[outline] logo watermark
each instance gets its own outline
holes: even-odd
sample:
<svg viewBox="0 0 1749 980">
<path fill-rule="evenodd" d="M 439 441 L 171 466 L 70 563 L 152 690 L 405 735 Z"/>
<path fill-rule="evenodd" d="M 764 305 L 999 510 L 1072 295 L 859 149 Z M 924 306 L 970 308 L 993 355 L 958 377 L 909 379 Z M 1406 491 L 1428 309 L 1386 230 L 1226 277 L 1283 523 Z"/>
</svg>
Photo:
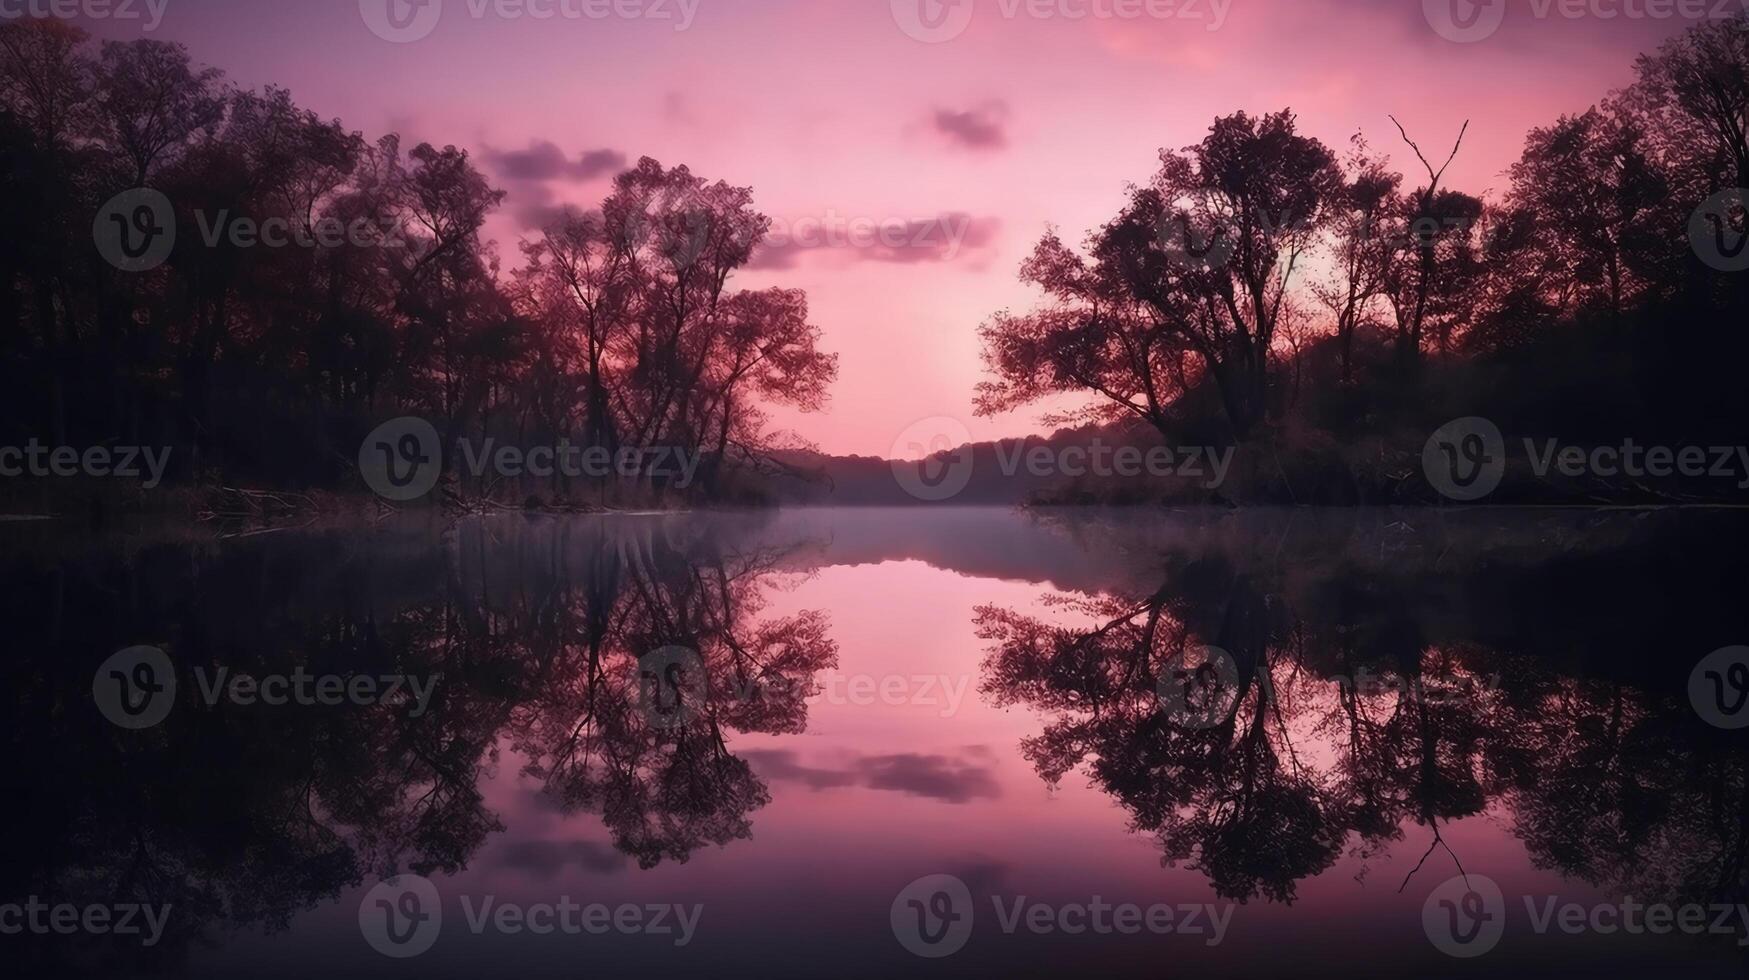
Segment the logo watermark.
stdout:
<svg viewBox="0 0 1749 980">
<path fill-rule="evenodd" d="M 1491 879 L 1480 875 L 1464 875 L 1447 881 L 1434 890 L 1425 901 L 1422 913 L 1422 923 L 1425 934 L 1435 947 L 1447 955 L 1458 958 L 1474 958 L 1492 951 L 1502 939 L 1506 925 L 1506 902 L 1499 885 Z"/>
<path fill-rule="evenodd" d="M 664 646 L 639 658 L 639 706 L 652 728 L 683 729 L 697 721 L 703 708 L 713 699 L 724 704 L 770 700 L 782 703 L 860 707 L 928 707 L 937 709 L 939 718 L 955 716 L 964 703 L 972 682 L 972 674 L 839 674 L 796 676 L 776 674 L 728 678 L 728 683 L 713 690 L 702 655 L 684 646 Z"/>
<path fill-rule="evenodd" d="M 142 947 L 153 947 L 159 942 L 174 906 L 138 903 L 95 904 L 77 905 L 69 903 L 50 904 L 31 894 L 25 901 L 0 904 L 0 935 L 15 935 L 26 933 L 41 935 L 62 935 L 137 936 Z"/>
<path fill-rule="evenodd" d="M 1719 728 L 1729 730 L 1749 729 L 1749 646 L 1734 646 L 1719 650 L 1702 660 L 1691 673 L 1688 687 L 1691 703 L 1701 718 Z"/>
<path fill-rule="evenodd" d="M 920 420 L 905 429 L 895 441 L 889 453 L 892 471 L 896 481 L 911 497 L 924 502 L 943 502 L 958 496 L 969 484 L 975 469 L 970 431 L 956 419 L 939 416 Z"/>
<path fill-rule="evenodd" d="M 1682 478 L 1727 481 L 1734 490 L 1749 490 L 1749 446 L 1672 446 L 1640 443 L 1629 436 L 1618 445 L 1582 446 L 1562 443 L 1558 438 L 1521 440 L 1531 474 L 1542 480 L 1554 475 L 1575 479 L 1589 476 L 1604 479 Z M 1452 421 L 1435 432 L 1424 447 L 1423 466 L 1428 483 L 1449 500 L 1468 502 L 1483 499 L 1497 490 L 1503 479 L 1509 455 L 1506 441 L 1497 425 L 1487 419 L 1474 417 Z"/>
<path fill-rule="evenodd" d="M 1749 946 L 1749 906 L 1727 903 L 1701 904 L 1642 903 L 1627 895 L 1619 901 L 1582 904 L 1551 895 L 1523 895 L 1524 919 L 1533 934 L 1598 935 L 1712 935 L 1736 937 L 1738 947 Z M 1426 936 L 1435 947 L 1449 956 L 1468 959 L 1483 956 L 1499 946 L 1508 931 L 1511 910 L 1499 885 L 1487 877 L 1472 874 L 1455 877 L 1436 888 L 1424 903 L 1422 919 Z"/>
<path fill-rule="evenodd" d="M 1360 698 L 1381 698 L 1429 705 L 1470 704 L 1479 703 L 1489 695 L 1501 691 L 1502 675 L 1437 678 L 1420 675 L 1405 677 L 1392 673 L 1376 673 L 1364 666 L 1351 675 L 1338 675 L 1333 679 L 1342 690 Z"/>
<path fill-rule="evenodd" d="M 224 666 L 211 671 L 203 666 L 194 668 L 194 677 L 201 700 L 211 708 L 223 700 L 242 707 L 264 706 L 334 707 L 347 704 L 362 705 L 410 706 L 409 717 L 419 717 L 426 713 L 441 674 L 424 677 L 408 675 L 312 674 L 300 666 L 288 674 L 261 674 L 234 673 Z M 163 650 L 148 645 L 125 649 L 108 658 L 94 673 L 92 691 L 99 711 L 112 723 L 127 730 L 144 730 L 164 722 L 177 702 L 178 680 L 174 664 Z"/>
<path fill-rule="evenodd" d="M 93 221 L 93 240 L 101 256 L 111 265 L 124 272 L 143 273 L 161 266 L 172 254 L 177 236 L 175 210 L 169 198 L 161 192 L 146 187 L 123 192 L 110 199 L 98 212 Z"/>
<path fill-rule="evenodd" d="M 1236 661 L 1222 648 L 1211 646 L 1186 648 L 1179 663 L 1162 672 L 1157 681 L 1156 691 L 1162 711 L 1171 723 L 1182 729 L 1205 730 L 1219 726 L 1232 717 L 1241 695 L 1240 676 Z"/>
<path fill-rule="evenodd" d="M 509 479 L 528 477 L 547 480 L 559 475 L 575 479 L 647 479 L 668 481 L 678 491 L 693 487 L 704 456 L 701 450 L 683 447 L 622 447 L 615 449 L 575 444 L 565 437 L 555 444 L 526 448 L 502 443 L 491 437 L 478 441 L 468 438 L 459 439 L 460 459 L 467 473 L 479 478 L 491 473 Z M 368 434 L 360 446 L 358 460 L 361 477 L 371 490 L 391 502 L 405 502 L 422 498 L 435 488 L 443 472 L 443 444 L 435 427 L 427 420 L 409 416 L 387 421 Z"/>
<path fill-rule="evenodd" d="M 383 880 L 369 890 L 360 902 L 358 920 L 361 933 L 368 945 L 385 956 L 400 959 L 417 956 L 427 951 L 435 944 L 442 927 L 442 908 L 436 885 L 419 875 L 401 875 Z"/>
<path fill-rule="evenodd" d="M 992 908 L 998 929 L 1007 936 L 1022 932 L 1038 935 L 1143 935 L 1195 937 L 1208 947 L 1219 946 L 1226 938 L 1235 906 L 1231 905 L 1110 902 L 1095 894 L 1086 902 L 1050 903 L 1034 900 L 1025 895 L 991 895 Z M 970 942 L 977 916 L 970 890 L 962 880 L 946 873 L 918 878 L 899 892 L 890 907 L 889 922 L 896 939 L 906 950 L 922 958 L 939 959 L 958 953 Z"/>
<path fill-rule="evenodd" d="M 1611 21 L 1725 20 L 1738 16 L 1749 6 L 1744 0 L 1524 0 L 1516 17 L 1527 14 L 1536 21 L 1593 19 Z M 1486 40 L 1499 31 L 1508 17 L 1508 0 L 1422 0 L 1426 21 L 1439 36 L 1454 43 L 1469 44 Z"/>
<path fill-rule="evenodd" d="M 954 261 L 970 246 L 986 244 L 992 236 L 993 225 L 965 213 L 949 213 L 926 218 L 850 216 L 829 208 L 823 214 L 773 218 L 758 243 L 762 262 L 768 265 L 784 265 L 796 254 L 818 251 L 858 252 L 871 259 L 902 263 L 912 261 Z"/>
<path fill-rule="evenodd" d="M 1732 188 L 1711 196 L 1696 209 L 1690 220 L 1688 231 L 1690 243 L 1697 256 L 1708 266 L 1722 272 L 1735 273 L 1749 270 L 1749 192 L 1741 188 Z"/>
<path fill-rule="evenodd" d="M 621 20 L 635 21 L 672 22 L 674 32 L 690 30 L 703 0 L 448 0 L 448 6 L 462 9 L 470 20 L 530 20 L 538 23 Z M 371 32 L 385 41 L 402 44 L 423 40 L 432 34 L 444 16 L 447 0 L 358 0 L 362 19 Z"/>
<path fill-rule="evenodd" d="M 889 0 L 894 22 L 906 36 L 923 43 L 938 44 L 954 40 L 965 33 L 981 5 L 1008 21 L 1023 19 L 1075 22 L 1093 21 L 1200 21 L 1208 32 L 1220 31 L 1229 16 L 1234 0 Z"/>
<path fill-rule="evenodd" d="M 409 245 L 405 230 L 400 224 L 387 227 L 367 217 L 346 221 L 326 215 L 306 224 L 281 215 L 258 219 L 222 209 L 214 213 L 199 208 L 193 212 L 199 243 L 210 249 L 226 245 L 237 249 L 264 248 L 336 249 L 341 247 L 406 249 Z M 160 267 L 171 255 L 178 240 L 179 227 L 174 205 L 165 194 L 149 188 L 138 188 L 120 193 L 100 208 L 91 228 L 98 252 L 109 264 L 126 273 L 144 273 Z"/>
<path fill-rule="evenodd" d="M 577 902 L 568 895 L 551 902 L 525 904 L 501 901 L 494 895 L 475 896 L 457 895 L 466 929 L 472 934 L 593 936 L 611 934 L 664 937 L 677 947 L 687 946 L 695 938 L 704 911 L 702 904 L 627 903 L 615 905 Z M 442 897 L 434 883 L 418 875 L 402 875 L 379 882 L 362 897 L 358 912 L 359 928 L 367 944 L 385 956 L 404 960 L 429 951 L 441 935 L 444 920 Z"/>
<path fill-rule="evenodd" d="M 1138 446 L 1109 443 L 1097 436 L 1085 444 L 1057 445 L 1030 443 L 1024 440 L 1003 440 L 993 443 L 996 471 L 1007 480 L 1024 474 L 1033 478 L 1166 479 L 1188 480 L 1205 489 L 1216 490 L 1225 483 L 1237 454 L 1236 447 L 1188 446 Z M 895 481 L 912 497 L 922 502 L 944 502 L 955 498 L 969 486 L 977 468 L 971 434 L 964 424 L 950 417 L 931 417 L 910 425 L 895 441 L 889 456 Z"/>
</svg>

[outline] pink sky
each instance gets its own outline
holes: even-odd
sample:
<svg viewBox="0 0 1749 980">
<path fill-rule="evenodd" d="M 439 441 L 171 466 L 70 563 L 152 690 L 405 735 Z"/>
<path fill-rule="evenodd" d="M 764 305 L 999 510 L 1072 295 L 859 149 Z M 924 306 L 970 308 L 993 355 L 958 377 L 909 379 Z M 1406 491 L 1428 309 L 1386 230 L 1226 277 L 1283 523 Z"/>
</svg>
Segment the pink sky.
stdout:
<svg viewBox="0 0 1749 980">
<path fill-rule="evenodd" d="M 972 390 L 982 373 L 976 329 L 991 313 L 1034 301 L 1015 273 L 1030 245 L 1052 225 L 1073 241 L 1117 211 L 1127 185 L 1152 175 L 1160 148 L 1195 143 L 1218 113 L 1294 108 L 1304 130 L 1341 151 L 1356 130 L 1408 167 L 1387 113 L 1401 117 L 1424 146 L 1444 153 L 1466 117 L 1471 135 L 1447 180 L 1469 191 L 1500 190 L 1527 129 L 1587 106 L 1630 79 L 1633 56 L 1692 23 L 1678 18 L 1538 16 L 1532 0 L 1511 0 L 1502 29 L 1478 43 L 1453 43 L 1432 30 L 1421 0 L 1229 0 L 1218 31 L 1215 0 L 1195 0 L 1182 17 L 1117 19 L 1108 14 L 1145 0 L 1049 0 L 1048 8 L 1089 11 L 1079 20 L 1031 18 L 1026 1 L 970 0 L 970 20 L 953 40 L 925 44 L 901 30 L 906 0 L 525 0 L 534 6 L 648 10 L 650 17 L 502 17 L 487 0 L 449 0 L 429 37 L 391 44 L 369 30 L 357 0 L 154 0 L 168 3 L 153 38 L 176 40 L 244 86 L 285 85 L 300 103 L 374 137 L 386 132 L 469 148 L 510 198 L 488 230 L 508 260 L 526 231 L 521 215 L 558 202 L 594 205 L 605 193 L 614 155 L 649 156 L 754 190 L 757 206 L 787 229 L 812 222 L 922 223 L 937 243 L 944 228 L 967 234 L 956 255 L 937 247 L 844 247 L 789 251 L 782 267 L 744 271 L 740 285 L 804 287 L 827 348 L 841 355 L 841 375 L 826 413 L 778 413 L 776 422 L 831 452 L 886 455 L 911 424 L 936 415 L 958 420 L 978 439 L 1037 432 L 1037 412 L 973 419 Z M 138 20 L 89 23 L 103 37 L 140 36 Z M 1622 9 L 1620 0 L 1595 0 L 1601 11 Z"/>
</svg>

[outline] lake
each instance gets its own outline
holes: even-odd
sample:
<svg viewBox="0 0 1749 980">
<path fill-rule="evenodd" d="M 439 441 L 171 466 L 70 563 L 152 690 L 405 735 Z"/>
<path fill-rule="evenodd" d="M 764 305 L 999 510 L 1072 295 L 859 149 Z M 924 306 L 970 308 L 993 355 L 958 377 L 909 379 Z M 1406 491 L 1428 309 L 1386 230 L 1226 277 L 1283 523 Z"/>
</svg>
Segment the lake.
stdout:
<svg viewBox="0 0 1749 980">
<path fill-rule="evenodd" d="M 1656 969 L 1741 978 L 1749 924 L 1749 661 L 1730 648 L 1749 643 L 1749 514 L 1732 511 L 1461 510 L 1053 511 L 915 507 L 750 513 L 426 518 L 235 537 L 172 528 L 90 538 L 44 523 L 5 525 L 0 574 L 16 641 L 6 662 L 9 814 L 0 924 L 39 922 L 0 939 L 26 971 L 218 976 L 1013 976 L 1079 970 L 1091 975 L 1453 974 L 1638 976 Z M 62 935 L 55 916 L 100 926 Z"/>
</svg>

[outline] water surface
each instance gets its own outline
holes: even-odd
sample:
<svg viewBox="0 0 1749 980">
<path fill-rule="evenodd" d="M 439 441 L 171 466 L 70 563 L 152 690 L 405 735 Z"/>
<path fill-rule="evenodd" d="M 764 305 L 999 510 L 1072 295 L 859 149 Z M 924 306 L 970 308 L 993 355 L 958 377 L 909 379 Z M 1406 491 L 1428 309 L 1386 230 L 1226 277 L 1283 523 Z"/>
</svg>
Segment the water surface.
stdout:
<svg viewBox="0 0 1749 980">
<path fill-rule="evenodd" d="M 203 976 L 593 976 L 1031 975 L 1072 970 L 1126 975 L 1279 975 L 1285 964 L 1368 975 L 1572 972 L 1611 977 L 1679 967 L 1694 976 L 1742 976 L 1742 933 L 1708 936 L 1538 933 L 1523 903 L 1746 902 L 1749 744 L 1698 715 L 1687 686 L 1701 658 L 1749 638 L 1742 592 L 1746 517 L 1710 512 L 1059 512 L 917 509 L 417 521 L 223 539 L 189 532 L 82 541 L 46 524 L 6 527 L 5 592 L 17 644 L 7 659 L 10 815 L 3 875 L 7 900 L 170 902 L 174 909 L 160 943 L 4 936 L 25 963 L 58 970 Z M 692 936 L 472 930 L 468 916 L 488 895 L 497 903 L 674 904 L 699 909 Z M 1223 935 L 1004 932 L 998 904 L 1088 905 L 1206 906 L 1225 918 Z M 427 702 L 268 705 L 202 696 L 216 672 L 418 678 L 430 685 Z M 145 644 L 164 651 L 179 681 L 164 721 L 136 732 L 113 725 L 95 705 L 93 677 L 115 652 Z M 1423 914 L 1460 873 L 1496 882 L 1506 902 L 1505 936 L 1486 957 L 1457 960 L 1431 942 Z M 398 960 L 373 949 L 360 925 L 381 879 L 408 873 L 432 882 L 444 920 L 428 953 Z M 902 936 L 906 887 L 929 875 L 953 875 L 972 897 L 971 935 L 951 957 L 918 958 Z M 1235 665 L 1231 703 L 1210 720 L 1187 719 L 1163 693 L 1215 654 Z"/>
</svg>

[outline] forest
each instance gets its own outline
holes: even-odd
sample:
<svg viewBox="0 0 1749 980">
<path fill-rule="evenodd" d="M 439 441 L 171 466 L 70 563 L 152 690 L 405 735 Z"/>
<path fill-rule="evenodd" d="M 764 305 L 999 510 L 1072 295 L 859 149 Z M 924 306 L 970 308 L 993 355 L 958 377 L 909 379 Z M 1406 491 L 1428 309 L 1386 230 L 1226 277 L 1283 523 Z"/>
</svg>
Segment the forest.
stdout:
<svg viewBox="0 0 1749 980">
<path fill-rule="evenodd" d="M 597 209 L 562 209 L 506 257 L 481 229 L 505 198 L 464 149 L 359 134 L 299 106 L 285 89 L 242 90 L 171 42 L 95 42 L 77 27 L 40 18 L 0 24 L 0 316 L 5 445 L 164 447 L 168 484 L 197 493 L 362 493 L 358 446 L 383 421 L 411 415 L 430 421 L 448 451 L 462 439 L 690 452 L 702 464 L 684 489 L 650 477 L 629 491 L 563 475 L 493 481 L 464 474 L 445 450 L 442 499 L 561 505 L 635 498 L 695 505 L 830 496 L 834 460 L 768 423 L 771 407 L 825 410 L 838 368 L 801 290 L 736 288 L 771 225 L 746 188 L 644 158 L 619 175 Z M 1072 402 L 1083 407 L 1043 415 L 1060 440 L 1091 432 L 1240 449 L 1236 478 L 1215 494 L 1226 503 L 1422 503 L 1438 501 L 1417 466 L 1428 434 L 1455 418 L 1484 416 L 1511 436 L 1593 444 L 1737 445 L 1745 412 L 1743 316 L 1749 297 L 1742 188 L 1749 185 L 1749 16 L 1703 24 L 1639 59 L 1633 84 L 1531 132 L 1500 193 L 1467 192 L 1444 181 L 1465 134 L 1429 134 L 1393 117 L 1388 145 L 1415 167 L 1393 170 L 1383 140 L 1356 134 L 1334 146 L 1302 131 L 1292 110 L 1219 117 L 1198 144 L 1161 153 L 1161 166 L 1080 249 L 1048 233 L 1020 266 L 1041 299 L 1032 310 L 995 312 L 980 328 L 987 378 L 975 395 L 980 415 Z M 1740 492 L 1734 482 L 1683 480 L 1529 487 L 1509 479 L 1507 501 L 1712 501 Z M 1120 491 L 1082 487 L 1034 497 L 1109 503 Z M 1172 498 L 1182 488 L 1122 489 L 1131 502 Z M 14 479 L 7 492 L 45 495 Z"/>
</svg>

